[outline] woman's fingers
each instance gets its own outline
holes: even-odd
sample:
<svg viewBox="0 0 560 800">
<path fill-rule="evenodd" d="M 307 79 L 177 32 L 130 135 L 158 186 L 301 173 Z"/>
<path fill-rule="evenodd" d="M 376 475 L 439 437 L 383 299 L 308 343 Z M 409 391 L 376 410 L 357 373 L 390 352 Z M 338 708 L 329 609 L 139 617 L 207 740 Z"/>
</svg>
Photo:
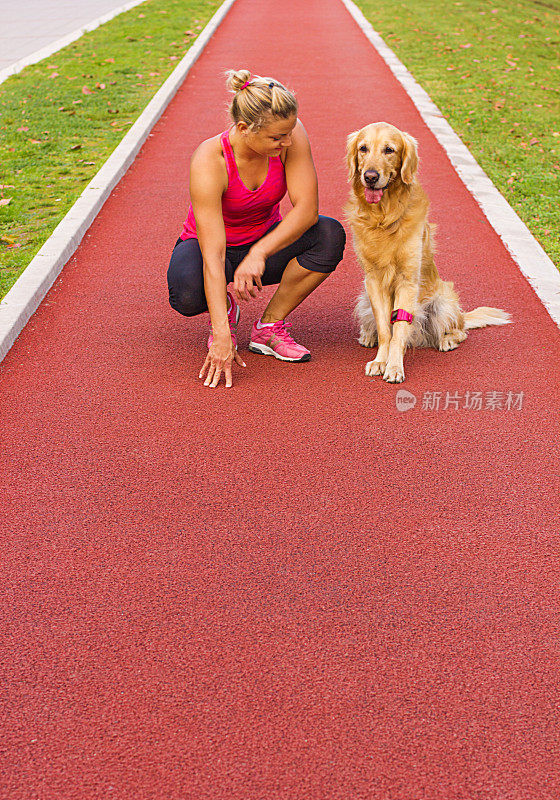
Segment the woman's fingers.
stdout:
<svg viewBox="0 0 560 800">
<path fill-rule="evenodd" d="M 211 357 L 209 353 L 208 354 L 201 369 L 199 374 L 199 378 L 202 378 L 206 369 L 209 365 L 211 362 Z"/>
<path fill-rule="evenodd" d="M 262 285 L 260 277 L 244 277 L 236 273 L 234 280 L 234 292 L 236 295 L 236 299 L 249 301 L 250 297 L 256 298 L 257 294 L 257 289 L 254 284 L 254 280 L 259 291 L 262 289 Z"/>
<path fill-rule="evenodd" d="M 222 369 L 221 365 L 217 365 L 215 370 L 214 375 L 213 381 L 209 384 L 211 388 L 215 388 L 217 385 L 219 381 L 222 370 Z"/>
<path fill-rule="evenodd" d="M 227 359 L 219 358 L 212 358 L 210 351 L 199 374 L 199 378 L 202 378 L 206 369 L 208 369 L 204 385 L 214 389 L 217 386 L 223 372 L 225 380 L 225 386 L 229 388 L 233 385 L 232 372 L 232 367 L 234 362 L 240 366 L 246 367 L 245 363 L 237 351 L 234 348 L 232 353 Z"/>
<path fill-rule="evenodd" d="M 214 374 L 216 367 L 214 363 L 211 363 L 210 367 L 209 367 L 207 376 L 204 382 L 204 386 L 209 386 Z"/>
<path fill-rule="evenodd" d="M 224 370 L 225 382 L 226 389 L 232 387 L 232 366 L 231 362 L 226 363 Z"/>
</svg>

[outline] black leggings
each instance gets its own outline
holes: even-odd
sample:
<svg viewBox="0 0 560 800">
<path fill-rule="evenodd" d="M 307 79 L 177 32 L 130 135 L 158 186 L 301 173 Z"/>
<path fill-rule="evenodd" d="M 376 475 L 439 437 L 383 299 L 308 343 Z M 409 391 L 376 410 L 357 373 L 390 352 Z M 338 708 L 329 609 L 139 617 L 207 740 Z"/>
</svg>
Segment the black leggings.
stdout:
<svg viewBox="0 0 560 800">
<path fill-rule="evenodd" d="M 295 257 L 300 265 L 309 270 L 324 273 L 331 273 L 342 258 L 346 239 L 345 232 L 342 226 L 337 220 L 323 216 L 319 216 L 318 222 L 310 228 L 296 241 L 269 257 L 266 261 L 265 270 L 261 278 L 263 285 L 278 284 L 289 261 Z M 194 316 L 208 310 L 204 290 L 202 253 L 197 239 L 179 240 L 174 247 L 167 275 L 169 291 L 169 298 L 172 308 L 186 316 Z M 254 243 L 227 247 L 225 263 L 226 283 L 232 282 L 235 271 Z"/>
</svg>

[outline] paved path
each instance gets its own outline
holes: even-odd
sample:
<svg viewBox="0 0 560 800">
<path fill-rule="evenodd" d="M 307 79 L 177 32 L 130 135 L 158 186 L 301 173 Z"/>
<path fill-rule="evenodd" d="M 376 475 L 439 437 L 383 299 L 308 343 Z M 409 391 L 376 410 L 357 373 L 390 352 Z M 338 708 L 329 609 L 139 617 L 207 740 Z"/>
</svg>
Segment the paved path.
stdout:
<svg viewBox="0 0 560 800">
<path fill-rule="evenodd" d="M 2 706 L 1 795 L 16 800 L 126 799 L 183 800 L 555 800 L 559 796 L 558 533 L 559 333 L 402 89 L 338 0 L 238 0 L 44 302 L 0 365 L 3 491 L 0 565 Z M 397 388 L 363 375 L 370 353 L 357 346 L 351 311 L 362 280 L 350 243 L 339 270 L 293 315 L 294 331 L 314 354 L 309 364 L 289 365 L 246 352 L 250 324 L 266 300 L 243 307 L 238 340 L 247 365 L 231 390 L 204 388 L 196 377 L 205 352 L 207 318 L 183 319 L 167 306 L 165 276 L 168 259 L 185 214 L 188 157 L 200 140 L 225 128 L 223 70 L 244 66 L 285 80 L 296 89 L 319 171 L 321 212 L 339 216 L 348 190 L 343 160 L 346 134 L 373 119 L 388 119 L 420 139 L 421 180 L 432 200 L 432 218 L 439 226 L 439 265 L 442 275 L 455 281 L 466 309 L 489 303 L 511 311 L 515 325 L 472 332 L 458 350 L 445 354 L 423 349 L 407 355 L 407 389 L 419 398 L 415 410 L 396 411 Z M 463 409 L 467 392 L 480 392 L 485 406 L 494 391 L 524 394 L 521 409 Z M 442 406 L 423 410 L 421 398 L 442 392 Z"/>
<path fill-rule="evenodd" d="M 0 71 L 10 66 L 14 63 L 53 43 L 83 26 L 125 4 L 126 0 L 78 0 L 16 0 L 0 0 Z"/>
</svg>

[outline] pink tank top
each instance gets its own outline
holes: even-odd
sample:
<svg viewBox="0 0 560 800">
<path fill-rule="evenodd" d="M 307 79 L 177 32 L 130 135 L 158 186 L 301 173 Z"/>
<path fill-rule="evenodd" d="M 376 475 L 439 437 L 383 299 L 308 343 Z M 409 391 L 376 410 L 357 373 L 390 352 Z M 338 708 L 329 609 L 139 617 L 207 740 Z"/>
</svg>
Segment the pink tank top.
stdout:
<svg viewBox="0 0 560 800">
<path fill-rule="evenodd" d="M 284 166 L 280 156 L 270 157 L 267 175 L 263 184 L 254 191 L 248 190 L 240 178 L 229 138 L 229 130 L 221 134 L 221 142 L 228 173 L 228 186 L 222 197 L 222 209 L 225 228 L 227 245 L 241 245 L 253 242 L 262 236 L 275 223 L 281 220 L 279 204 L 287 189 Z M 197 237 L 195 216 L 191 204 L 180 238 L 184 240 Z"/>
</svg>

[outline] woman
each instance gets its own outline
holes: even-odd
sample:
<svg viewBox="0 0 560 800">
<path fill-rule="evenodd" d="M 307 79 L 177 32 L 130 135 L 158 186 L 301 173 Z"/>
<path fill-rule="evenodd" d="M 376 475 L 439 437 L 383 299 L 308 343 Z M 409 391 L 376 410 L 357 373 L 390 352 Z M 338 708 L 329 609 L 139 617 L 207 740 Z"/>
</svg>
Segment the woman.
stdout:
<svg viewBox="0 0 560 800">
<path fill-rule="evenodd" d="M 297 117 L 298 106 L 294 95 L 275 80 L 252 75 L 246 70 L 228 72 L 227 86 L 235 94 L 229 110 L 234 124 L 228 131 L 204 141 L 193 154 L 190 172 L 190 206 L 183 230 L 173 252 L 168 272 L 170 305 L 186 317 L 210 311 L 211 332 L 208 341 L 208 354 L 199 375 L 207 386 L 216 387 L 223 372 L 227 388 L 232 386 L 232 362 L 246 366 L 237 352 L 236 329 L 239 318 L 238 302 L 257 296 L 263 285 L 280 283 L 261 318 L 254 323 L 249 348 L 253 352 L 270 355 L 285 361 L 308 361 L 311 353 L 291 337 L 285 319 L 335 268 L 341 259 L 345 242 L 345 232 L 338 221 L 318 215 L 317 178 L 305 129 Z M 279 211 L 279 204 L 287 189 L 293 207 L 282 220 Z M 227 284 L 232 281 L 233 291 L 227 292 Z"/>
</svg>

